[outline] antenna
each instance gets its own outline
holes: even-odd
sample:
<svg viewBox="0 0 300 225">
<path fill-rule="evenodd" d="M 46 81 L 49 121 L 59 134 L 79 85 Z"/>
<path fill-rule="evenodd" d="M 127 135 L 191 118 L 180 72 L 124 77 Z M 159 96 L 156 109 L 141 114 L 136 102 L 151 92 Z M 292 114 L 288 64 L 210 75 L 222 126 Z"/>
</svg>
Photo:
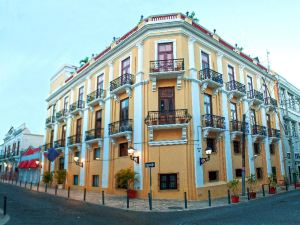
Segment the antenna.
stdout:
<svg viewBox="0 0 300 225">
<path fill-rule="evenodd" d="M 269 73 L 270 71 L 270 65 L 269 56 L 270 52 L 267 50 L 266 49 L 267 55 L 267 67 Z"/>
</svg>

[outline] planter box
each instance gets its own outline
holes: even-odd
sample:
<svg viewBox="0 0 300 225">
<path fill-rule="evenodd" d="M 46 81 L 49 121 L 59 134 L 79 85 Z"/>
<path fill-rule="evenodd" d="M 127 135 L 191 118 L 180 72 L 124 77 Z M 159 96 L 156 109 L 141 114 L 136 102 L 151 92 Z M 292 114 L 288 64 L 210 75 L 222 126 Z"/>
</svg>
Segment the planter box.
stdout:
<svg viewBox="0 0 300 225">
<path fill-rule="evenodd" d="M 137 191 L 135 190 L 127 190 L 128 194 L 128 196 L 131 200 L 132 199 L 137 197 Z"/>
<path fill-rule="evenodd" d="M 249 195 L 250 199 L 255 199 L 256 197 L 256 192 L 250 192 Z"/>
<path fill-rule="evenodd" d="M 239 196 L 231 196 L 231 199 L 232 203 L 238 203 L 239 201 Z"/>
<path fill-rule="evenodd" d="M 274 187 L 270 187 L 269 190 L 269 194 L 275 194 L 276 192 L 276 188 Z"/>
</svg>

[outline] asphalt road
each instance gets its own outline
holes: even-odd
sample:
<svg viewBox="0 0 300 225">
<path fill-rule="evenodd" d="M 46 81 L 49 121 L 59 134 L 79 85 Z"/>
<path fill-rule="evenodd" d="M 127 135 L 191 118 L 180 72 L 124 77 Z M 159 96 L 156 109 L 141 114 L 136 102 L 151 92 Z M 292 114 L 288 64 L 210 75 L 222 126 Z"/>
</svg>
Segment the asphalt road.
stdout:
<svg viewBox="0 0 300 225">
<path fill-rule="evenodd" d="M 0 205 L 2 208 L 2 200 L 4 193 L 8 198 L 8 206 L 7 211 L 10 216 L 10 221 L 6 224 L 13 225 L 58 225 L 69 224 L 74 225 L 78 224 L 83 225 L 88 224 L 111 225 L 117 225 L 126 224 L 130 225 L 141 224 L 145 225 L 149 224 L 192 225 L 204 225 L 208 224 L 219 225 L 236 225 L 234 224 L 243 225 L 268 225 L 280 225 L 300 225 L 300 189 L 281 194 L 236 205 L 198 210 L 174 212 L 137 212 L 129 211 L 85 203 L 79 201 L 71 200 L 42 193 L 33 192 L 14 186 L 0 183 Z"/>
</svg>

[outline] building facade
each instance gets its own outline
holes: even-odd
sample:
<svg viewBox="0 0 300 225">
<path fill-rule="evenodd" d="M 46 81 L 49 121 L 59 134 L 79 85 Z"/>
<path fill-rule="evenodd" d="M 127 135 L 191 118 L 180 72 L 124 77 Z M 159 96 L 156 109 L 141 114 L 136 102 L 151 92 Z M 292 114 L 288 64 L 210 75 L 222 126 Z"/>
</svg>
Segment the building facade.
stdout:
<svg viewBox="0 0 300 225">
<path fill-rule="evenodd" d="M 5 136 L 3 140 L 2 149 L 2 155 L 0 159 L 1 171 L 1 175 L 6 176 L 7 179 L 16 178 L 18 175 L 18 165 L 20 161 L 20 158 L 23 152 L 29 148 L 30 146 L 39 147 L 43 144 L 43 139 L 44 141 L 43 135 L 35 134 L 31 133 L 27 127 L 25 123 L 16 128 L 11 127 Z"/>
<path fill-rule="evenodd" d="M 278 84 L 279 108 L 280 109 L 281 121 L 283 133 L 282 137 L 284 148 L 284 158 L 286 169 L 286 173 L 287 177 L 291 183 L 298 182 L 300 181 L 300 141 L 299 137 L 300 125 L 300 90 L 293 85 L 280 75 L 275 75 L 277 76 Z"/>
<path fill-rule="evenodd" d="M 155 162 L 156 166 L 152 170 L 153 197 L 158 198 L 182 198 L 185 191 L 190 199 L 199 199 L 206 198 L 208 189 L 213 190 L 214 196 L 224 196 L 227 192 L 227 182 L 235 178 L 241 179 L 242 169 L 242 120 L 245 113 L 246 176 L 256 173 L 259 183 L 266 183 L 270 175 L 275 174 L 279 180 L 285 174 L 283 160 L 279 121 L 274 111 L 277 107 L 274 89 L 275 77 L 268 73 L 265 67 L 225 41 L 215 33 L 209 31 L 181 13 L 165 15 L 151 16 L 141 21 L 138 25 L 80 68 L 65 66 L 51 78 L 50 91 L 48 98 L 48 110 L 45 143 L 46 149 L 53 147 L 61 151 L 61 155 L 49 167 L 49 162 L 44 158 L 44 168 L 52 170 L 67 169 L 67 186 L 69 186 L 117 194 L 125 193 L 116 186 L 115 175 L 122 168 L 132 168 L 138 174 L 135 188 L 141 197 L 146 197 L 150 187 L 149 180 L 149 169 L 144 167 L 146 162 Z M 212 150 L 211 159 L 203 164 L 201 158 L 206 158 L 205 151 L 208 148 Z M 134 157 L 128 156 L 128 148 L 135 148 Z M 81 166 L 73 160 L 79 158 Z"/>
</svg>

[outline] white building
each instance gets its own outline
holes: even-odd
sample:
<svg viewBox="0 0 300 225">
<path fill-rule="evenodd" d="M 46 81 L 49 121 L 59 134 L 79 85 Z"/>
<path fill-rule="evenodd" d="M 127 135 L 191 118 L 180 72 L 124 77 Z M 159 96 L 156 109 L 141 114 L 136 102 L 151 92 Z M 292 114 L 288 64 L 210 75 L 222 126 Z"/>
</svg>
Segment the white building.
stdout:
<svg viewBox="0 0 300 225">
<path fill-rule="evenodd" d="M 35 134 L 31 133 L 24 123 L 20 126 L 16 128 L 11 127 L 3 139 L 4 143 L 2 145 L 2 152 L 0 147 L 0 169 L 1 175 L 6 174 L 10 179 L 18 174 L 18 162 L 19 164 L 21 154 L 31 146 L 36 148 L 41 146 L 43 142 L 43 135 Z"/>
</svg>

